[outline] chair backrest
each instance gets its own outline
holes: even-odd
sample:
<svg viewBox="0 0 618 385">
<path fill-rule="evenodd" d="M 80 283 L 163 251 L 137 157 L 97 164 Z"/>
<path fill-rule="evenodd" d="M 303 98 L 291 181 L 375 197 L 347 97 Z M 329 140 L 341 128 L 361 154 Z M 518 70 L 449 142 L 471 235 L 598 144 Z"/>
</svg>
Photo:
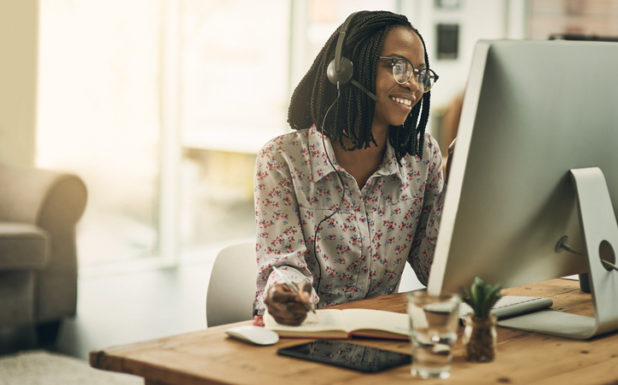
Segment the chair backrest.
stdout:
<svg viewBox="0 0 618 385">
<path fill-rule="evenodd" d="M 208 286 L 206 300 L 206 318 L 208 327 L 252 319 L 253 304 L 256 288 L 257 266 L 254 241 L 250 241 L 227 246 L 218 252 L 212 270 Z"/>
<path fill-rule="evenodd" d="M 406 292 L 423 288 L 424 286 L 418 279 L 415 274 L 409 263 L 406 263 L 404 268 L 397 292 L 401 293 L 402 292 Z"/>
</svg>

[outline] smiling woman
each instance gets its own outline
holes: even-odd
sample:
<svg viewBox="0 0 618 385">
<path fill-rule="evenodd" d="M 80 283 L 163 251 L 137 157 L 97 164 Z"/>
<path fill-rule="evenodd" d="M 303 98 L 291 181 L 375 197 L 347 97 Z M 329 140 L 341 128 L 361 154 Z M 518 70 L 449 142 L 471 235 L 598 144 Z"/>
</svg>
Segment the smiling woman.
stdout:
<svg viewBox="0 0 618 385">
<path fill-rule="evenodd" d="M 427 73 L 424 55 L 424 47 L 419 35 L 409 28 L 405 27 L 397 27 L 390 30 L 384 39 L 376 75 L 376 93 L 380 99 L 375 108 L 375 113 L 372 130 L 382 130 L 386 135 L 389 126 L 402 126 L 416 104 L 421 98 L 425 90 L 424 84 L 419 81 L 419 77 L 415 71 L 415 66 L 411 62 L 416 62 L 416 68 L 423 68 L 423 73 Z M 391 59 L 384 62 L 384 58 Z"/>
<path fill-rule="evenodd" d="M 429 113 L 430 90 L 437 77 L 429 68 L 428 55 L 421 35 L 404 16 L 384 11 L 362 11 L 350 15 L 328 40 L 292 95 L 287 121 L 295 131 L 270 140 L 258 154 L 256 166 L 255 197 L 257 231 L 258 283 L 255 305 L 256 324 L 266 309 L 280 323 L 298 323 L 305 318 L 307 299 L 288 288 L 286 282 L 310 283 L 312 291 L 310 301 L 321 307 L 394 292 L 397 288 L 406 262 L 411 265 L 421 282 L 426 282 L 433 255 L 444 190 L 440 151 L 436 142 L 425 130 Z M 350 77 L 328 70 L 343 58 L 352 63 Z M 276 267 L 284 276 L 272 274 Z"/>
</svg>

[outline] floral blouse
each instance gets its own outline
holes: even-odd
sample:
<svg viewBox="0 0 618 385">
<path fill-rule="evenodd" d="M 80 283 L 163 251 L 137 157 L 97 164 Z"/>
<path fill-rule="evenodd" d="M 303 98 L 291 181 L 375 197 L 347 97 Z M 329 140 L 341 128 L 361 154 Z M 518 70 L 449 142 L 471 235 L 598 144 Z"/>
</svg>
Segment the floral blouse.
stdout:
<svg viewBox="0 0 618 385">
<path fill-rule="evenodd" d="M 427 133 L 422 158 L 407 155 L 397 162 L 394 150 L 388 141 L 383 162 L 361 189 L 352 175 L 337 164 L 332 146 L 328 138 L 321 135 L 315 127 L 291 132 L 272 139 L 259 151 L 256 162 L 255 189 L 255 211 L 257 231 L 256 253 L 258 266 L 257 287 L 254 309 L 255 314 L 263 314 L 265 307 L 263 300 L 268 288 L 277 283 L 311 281 L 313 288 L 313 302 L 321 307 L 396 292 L 406 260 L 410 263 L 420 281 L 426 284 L 433 256 L 443 202 L 444 190 L 441 155 L 437 141 Z M 339 178 L 327 158 L 326 151 L 345 184 L 345 200 L 341 203 L 343 190 Z M 314 239 L 317 224 L 330 214 L 334 214 L 320 225 L 314 250 Z"/>
</svg>

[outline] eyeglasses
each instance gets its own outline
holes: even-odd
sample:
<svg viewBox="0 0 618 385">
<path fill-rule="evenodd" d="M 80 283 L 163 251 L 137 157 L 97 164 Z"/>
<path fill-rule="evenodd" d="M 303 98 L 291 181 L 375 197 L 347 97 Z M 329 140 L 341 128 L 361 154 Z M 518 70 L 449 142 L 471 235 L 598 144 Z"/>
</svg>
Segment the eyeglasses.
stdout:
<svg viewBox="0 0 618 385">
<path fill-rule="evenodd" d="M 429 92 L 439 77 L 433 70 L 424 68 L 420 69 L 415 69 L 412 63 L 406 59 L 401 57 L 386 57 L 380 56 L 377 60 L 386 61 L 391 61 L 391 65 L 394 78 L 398 84 L 403 84 L 410 81 L 413 74 L 416 82 L 421 86 L 424 93 Z"/>
</svg>

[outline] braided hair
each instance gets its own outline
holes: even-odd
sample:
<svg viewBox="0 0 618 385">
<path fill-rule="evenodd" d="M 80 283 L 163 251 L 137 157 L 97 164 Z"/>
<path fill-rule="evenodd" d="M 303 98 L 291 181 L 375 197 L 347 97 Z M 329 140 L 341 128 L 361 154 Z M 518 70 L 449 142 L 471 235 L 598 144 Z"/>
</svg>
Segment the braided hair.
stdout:
<svg viewBox="0 0 618 385">
<path fill-rule="evenodd" d="M 324 134 L 332 141 L 336 141 L 346 150 L 362 149 L 376 143 L 371 131 L 375 106 L 375 102 L 367 95 L 355 87 L 348 85 L 340 88 L 340 100 L 328 115 L 322 126 L 318 126 L 322 122 L 327 109 L 337 97 L 337 88 L 326 77 L 328 63 L 335 57 L 335 47 L 342 25 L 332 34 L 318 54 L 312 65 L 293 92 L 288 112 L 288 122 L 294 130 L 304 129 L 315 125 L 318 131 Z M 377 63 L 385 37 L 392 28 L 399 26 L 407 27 L 418 35 L 423 45 L 425 62 L 429 68 L 427 51 L 422 37 L 405 16 L 386 11 L 360 11 L 353 17 L 347 29 L 342 54 L 354 63 L 354 78 L 368 89 L 375 93 Z M 422 158 L 425 128 L 429 117 L 430 92 L 427 92 L 411 111 L 402 126 L 389 126 L 388 140 L 393 147 L 398 161 L 407 154 L 416 155 Z M 344 136 L 352 143 L 352 147 L 346 147 L 343 142 Z M 357 122 L 359 129 L 354 129 Z"/>
</svg>

